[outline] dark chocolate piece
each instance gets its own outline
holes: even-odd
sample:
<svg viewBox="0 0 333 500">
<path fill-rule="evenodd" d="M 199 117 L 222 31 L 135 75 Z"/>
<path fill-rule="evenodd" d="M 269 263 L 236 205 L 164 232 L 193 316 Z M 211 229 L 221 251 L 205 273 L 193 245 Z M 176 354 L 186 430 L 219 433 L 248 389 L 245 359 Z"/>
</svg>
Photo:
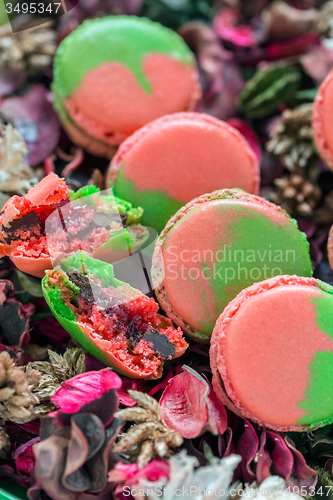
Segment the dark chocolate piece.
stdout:
<svg viewBox="0 0 333 500">
<path fill-rule="evenodd" d="M 83 275 L 77 271 L 71 271 L 68 275 L 70 281 L 76 285 L 80 290 L 80 296 L 88 303 L 96 303 L 97 306 L 103 309 L 111 308 L 114 304 L 114 300 L 110 297 L 103 291 L 102 287 L 97 284 L 93 282 L 87 277 Z"/>
<path fill-rule="evenodd" d="M 5 232 L 4 238 L 7 244 L 11 244 L 11 241 L 22 239 L 22 234 L 14 234 L 18 231 L 29 231 L 31 236 L 39 237 L 42 231 L 42 229 L 37 213 L 33 211 L 19 218 L 12 221 L 9 227 L 3 226 L 2 230 L 4 234 Z"/>
<path fill-rule="evenodd" d="M 80 290 L 81 297 L 88 302 L 94 302 L 94 296 L 91 287 L 90 281 L 88 277 L 84 276 L 77 271 L 71 271 L 68 275 L 70 281 L 76 285 Z"/>
<path fill-rule="evenodd" d="M 143 337 L 143 340 L 151 344 L 152 348 L 157 356 L 163 359 L 172 359 L 175 351 L 175 345 L 168 339 L 167 335 L 161 333 L 156 329 L 149 326 L 146 332 Z"/>
</svg>

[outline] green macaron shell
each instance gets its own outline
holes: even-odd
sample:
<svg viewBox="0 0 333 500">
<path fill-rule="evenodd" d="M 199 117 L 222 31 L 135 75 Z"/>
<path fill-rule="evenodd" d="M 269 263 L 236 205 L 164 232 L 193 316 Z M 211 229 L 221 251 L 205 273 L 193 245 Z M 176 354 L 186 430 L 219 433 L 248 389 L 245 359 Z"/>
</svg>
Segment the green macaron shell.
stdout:
<svg viewBox="0 0 333 500">
<path fill-rule="evenodd" d="M 238 271 L 239 262 L 234 261 L 220 262 L 215 261 L 215 279 L 209 279 L 209 285 L 213 289 L 215 300 L 215 309 L 217 318 L 221 312 L 221 303 L 225 306 L 244 288 L 251 285 L 256 281 L 260 281 L 281 274 L 294 274 L 308 277 L 312 277 L 312 268 L 309 253 L 309 245 L 303 234 L 292 224 L 287 224 L 283 227 L 279 227 L 273 222 L 259 213 L 251 210 L 251 215 L 247 216 L 248 211 L 233 201 L 233 209 L 240 212 L 234 224 L 230 224 L 229 228 L 234 236 L 227 242 L 231 247 L 233 256 L 242 259 L 243 254 L 245 259 L 241 261 L 241 272 Z M 226 267 L 234 273 L 234 278 L 229 280 L 227 287 L 219 276 L 225 276 Z M 211 265 L 202 262 L 202 271 L 208 276 L 214 276 L 214 271 Z M 211 334 L 215 321 L 202 324 L 204 333 Z M 260 234 L 260 246 L 262 250 L 259 254 L 250 253 L 256 246 Z M 240 289 L 238 274 L 244 275 L 244 281 Z M 226 240 L 222 237 L 217 248 L 223 248 Z M 269 275 L 265 276 L 263 271 L 266 264 Z M 259 277 L 252 273 L 253 269 L 261 273 Z M 292 256 L 290 263 L 288 257 L 291 252 Z M 245 278 L 246 273 L 249 279 Z"/>
<path fill-rule="evenodd" d="M 143 212 L 143 208 L 139 206 L 134 208 L 130 202 L 115 196 L 112 194 L 105 195 L 100 193 L 100 189 L 93 185 L 88 185 L 82 187 L 75 192 L 73 190 L 69 191 L 69 196 L 70 202 L 76 201 L 84 197 L 85 198 L 84 202 L 94 205 L 96 204 L 93 198 L 87 198 L 96 195 L 100 195 L 100 199 L 108 204 L 108 209 L 115 213 L 123 214 L 127 215 L 126 225 L 138 224 L 142 216 Z"/>
<path fill-rule="evenodd" d="M 217 192 L 201 197 L 209 196 L 208 202 L 214 203 L 214 224 L 222 227 L 214 232 L 221 235 L 220 239 L 216 235 L 210 242 L 210 234 L 199 234 L 193 248 L 200 257 L 190 254 L 187 262 L 181 259 L 173 260 L 174 255 L 170 253 L 170 261 L 165 261 L 164 265 L 172 264 L 172 271 L 183 277 L 178 282 L 175 297 L 168 295 L 168 299 L 175 312 L 191 329 L 191 335 L 202 339 L 202 335 L 209 339 L 217 319 L 225 307 L 240 291 L 256 282 L 278 275 L 285 274 L 312 277 L 312 269 L 308 242 L 305 234 L 298 230 L 297 222 L 276 206 L 276 210 L 284 214 L 286 222 L 277 224 L 274 219 L 254 210 L 246 205 L 239 204 L 237 200 L 246 201 L 246 195 L 234 190 L 225 190 L 224 193 Z M 202 204 L 198 203 L 189 210 L 175 223 L 171 224 L 165 235 L 164 250 L 177 245 L 182 238 L 186 240 L 187 221 L 196 220 L 195 212 L 202 210 Z M 179 307 L 181 294 L 190 296 L 192 301 Z M 167 286 L 174 286 L 171 273 Z M 219 200 L 228 200 L 228 203 L 220 203 Z M 164 283 L 169 279 L 166 275 Z M 207 251 L 207 257 L 203 257 Z M 176 235 L 174 240 L 173 231 Z M 227 217 L 229 222 L 225 223 Z"/>
<path fill-rule="evenodd" d="M 301 424 L 310 424 L 310 428 L 312 428 L 333 423 L 333 399 L 332 395 L 333 387 L 333 352 L 325 351 L 318 351 L 315 356 L 310 366 L 310 376 L 304 399 L 298 406 L 307 413 L 298 423 Z M 319 329 L 331 338 L 332 342 L 332 351 L 333 349 L 333 287 L 323 282 L 321 287 L 325 293 L 318 297 L 311 299 L 316 305 L 315 309 L 316 315 L 316 322 Z"/>
<path fill-rule="evenodd" d="M 163 230 L 167 222 L 184 204 L 183 202 L 173 199 L 164 192 L 157 190 L 137 190 L 135 184 L 131 179 L 127 179 L 124 174 L 122 165 L 118 174 L 116 185 L 112 186 L 113 189 L 116 195 L 120 197 L 125 197 L 131 200 L 134 205 L 140 205 L 143 209 L 143 214 L 141 220 L 143 225 L 154 228 L 159 233 Z"/>
<path fill-rule="evenodd" d="M 54 78 L 52 89 L 56 96 L 56 108 L 59 108 L 59 99 L 67 98 L 72 95 L 82 82 L 86 73 L 106 62 L 119 62 L 128 68 L 135 76 L 138 83 L 148 95 L 151 91 L 151 86 L 144 73 L 142 64 L 144 59 L 148 54 L 155 53 L 165 54 L 186 65 L 191 65 L 194 61 L 193 55 L 180 36 L 171 30 L 149 20 L 145 18 L 140 18 L 133 16 L 112 16 L 99 19 L 87 20 L 79 27 L 63 40 L 59 47 L 54 60 Z"/>
<path fill-rule="evenodd" d="M 85 349 L 93 356 L 105 364 L 116 369 L 120 373 L 126 375 L 126 368 L 123 370 L 113 365 L 113 358 L 107 353 L 98 348 L 86 333 L 82 327 L 77 324 L 77 319 L 76 315 L 68 305 L 62 299 L 59 287 L 55 284 L 51 283 L 47 273 L 42 280 L 42 287 L 45 299 L 55 317 L 67 332 Z M 71 271 L 76 270 L 84 275 L 88 273 L 101 281 L 105 287 L 110 287 L 119 288 L 125 284 L 114 277 L 112 265 L 98 260 L 81 253 L 78 253 L 61 261 L 59 265 L 55 268 L 68 273 Z M 65 278 L 64 283 L 73 296 L 73 301 L 80 293 L 79 288 L 69 280 Z M 126 284 L 127 287 L 135 292 L 136 291 Z"/>
</svg>

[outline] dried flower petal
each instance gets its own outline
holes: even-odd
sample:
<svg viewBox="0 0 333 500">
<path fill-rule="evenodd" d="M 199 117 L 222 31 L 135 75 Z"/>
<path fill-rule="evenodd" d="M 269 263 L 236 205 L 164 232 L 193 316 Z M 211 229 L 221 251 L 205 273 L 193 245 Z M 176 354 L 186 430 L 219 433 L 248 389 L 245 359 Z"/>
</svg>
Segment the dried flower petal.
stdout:
<svg viewBox="0 0 333 500">
<path fill-rule="evenodd" d="M 49 93 L 46 88 L 39 84 L 35 84 L 28 92 L 19 96 L 11 97 L 3 100 L 0 107 L 0 113 L 4 120 L 12 123 L 26 141 L 28 150 L 28 162 L 30 166 L 35 166 L 44 161 L 52 152 L 58 144 L 60 133 L 60 125 L 56 114 L 53 109 L 49 99 Z"/>
<path fill-rule="evenodd" d="M 59 409 L 55 414 L 58 418 L 68 420 L 68 416 L 79 411 L 95 413 L 102 421 L 106 425 L 112 421 L 114 412 L 118 409 L 118 399 L 116 391 L 121 385 L 121 379 L 112 369 L 108 368 L 95 372 L 87 372 L 79 375 L 65 382 L 50 399 Z"/>
<path fill-rule="evenodd" d="M 202 434 L 207 430 L 216 435 L 219 433 L 223 434 L 227 426 L 227 417 L 225 409 L 221 402 L 218 400 L 207 382 L 197 372 L 184 365 L 184 372 L 171 379 L 168 386 L 164 391 L 160 401 L 162 412 L 162 421 L 167 428 L 177 431 L 184 437 L 188 439 L 194 438 Z"/>
</svg>

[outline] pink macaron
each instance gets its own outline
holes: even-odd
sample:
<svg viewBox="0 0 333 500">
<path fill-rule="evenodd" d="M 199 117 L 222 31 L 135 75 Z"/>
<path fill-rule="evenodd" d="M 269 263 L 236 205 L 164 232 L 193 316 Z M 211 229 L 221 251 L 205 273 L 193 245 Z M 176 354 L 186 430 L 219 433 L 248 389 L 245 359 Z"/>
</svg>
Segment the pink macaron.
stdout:
<svg viewBox="0 0 333 500">
<path fill-rule="evenodd" d="M 214 390 L 223 403 L 238 415 L 252 420 L 262 426 L 280 431 L 302 431 L 333 422 L 333 400 L 331 396 L 333 389 L 333 287 L 313 278 L 307 278 L 295 276 L 278 276 L 244 289 L 226 308 L 217 320 L 212 336 L 210 354 Z"/>
<path fill-rule="evenodd" d="M 143 220 L 144 224 L 154 228 L 160 233 L 169 219 L 184 205 L 200 195 L 224 188 L 238 188 L 253 194 L 259 193 L 260 176 L 258 160 L 246 139 L 233 127 L 225 122 L 203 113 L 176 113 L 171 115 L 167 115 L 151 122 L 132 135 L 121 145 L 110 166 L 107 179 L 111 184 L 117 196 L 124 197 L 132 203 L 141 205 L 144 209 Z"/>
<path fill-rule="evenodd" d="M 333 126 L 333 71 L 332 69 L 320 87 L 314 102 L 312 125 L 315 143 L 318 149 L 320 154 L 330 168 L 333 169 L 333 138 L 332 134 Z"/>
</svg>

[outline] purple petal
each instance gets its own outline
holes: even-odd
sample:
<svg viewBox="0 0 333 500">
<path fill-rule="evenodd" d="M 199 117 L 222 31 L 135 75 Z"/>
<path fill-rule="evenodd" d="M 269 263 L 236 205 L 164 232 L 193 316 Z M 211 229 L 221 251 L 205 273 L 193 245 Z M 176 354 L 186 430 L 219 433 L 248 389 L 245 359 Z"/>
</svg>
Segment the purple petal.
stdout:
<svg viewBox="0 0 333 500">
<path fill-rule="evenodd" d="M 297 486 L 299 487 L 304 486 L 308 489 L 308 493 L 310 496 L 312 487 L 316 485 L 317 481 L 317 471 L 316 471 L 308 466 L 301 452 L 297 450 L 293 442 L 289 437 L 285 436 L 285 441 L 288 447 L 292 451 L 294 461 L 293 474 L 288 480 L 288 484 L 292 486 Z"/>
<path fill-rule="evenodd" d="M 260 441 L 260 447 L 258 455 L 258 459 L 256 471 L 256 476 L 259 486 L 266 478 L 270 476 L 270 470 L 272 462 L 268 448 L 266 442 L 266 430 L 263 428 Z"/>
<path fill-rule="evenodd" d="M 17 448 L 13 455 L 13 459 L 16 460 L 17 460 L 20 454 L 24 453 L 27 448 L 40 441 L 40 440 L 39 436 L 38 436 L 24 443 Z"/>
<path fill-rule="evenodd" d="M 166 388 L 169 382 L 172 379 L 173 375 L 173 371 L 171 366 L 166 376 L 161 382 L 156 385 L 150 390 L 148 394 L 151 396 L 152 396 L 158 392 L 158 391 L 163 390 Z"/>
<path fill-rule="evenodd" d="M 271 451 L 270 453 L 272 461 L 272 466 L 274 470 L 278 475 L 286 480 L 290 477 L 293 467 L 293 455 L 286 443 L 281 435 L 267 430 L 266 434 L 267 442 Z"/>
<path fill-rule="evenodd" d="M 258 450 L 258 446 L 259 442 L 258 437 L 254 428 L 250 422 L 244 419 L 244 431 L 237 443 L 235 447 L 235 452 L 241 456 L 242 460 L 238 467 L 241 471 L 244 482 L 252 483 L 256 477 L 251 467 L 251 463 L 252 463 Z"/>
<path fill-rule="evenodd" d="M 4 67 L 0 67 L 0 96 L 2 97 L 10 94 L 14 92 L 18 89 L 26 82 L 27 76 L 25 72 L 21 70 L 17 70 L 10 68 Z"/>
<path fill-rule="evenodd" d="M 28 162 L 31 166 L 35 166 L 41 163 L 50 155 L 57 145 L 60 137 L 60 125 L 56 114 L 52 107 L 50 100 L 50 94 L 48 90 L 40 84 L 35 84 L 29 91 L 24 94 L 3 100 L 0 107 L 0 113 L 4 120 L 10 122 L 20 133 L 27 143 L 28 153 Z"/>
<path fill-rule="evenodd" d="M 232 441 L 233 433 L 231 428 L 227 426 L 227 428 L 223 435 L 219 433 L 218 440 L 218 449 L 220 458 L 224 458 L 226 456 L 230 455 L 232 452 L 231 447 L 232 449 Z"/>
</svg>

